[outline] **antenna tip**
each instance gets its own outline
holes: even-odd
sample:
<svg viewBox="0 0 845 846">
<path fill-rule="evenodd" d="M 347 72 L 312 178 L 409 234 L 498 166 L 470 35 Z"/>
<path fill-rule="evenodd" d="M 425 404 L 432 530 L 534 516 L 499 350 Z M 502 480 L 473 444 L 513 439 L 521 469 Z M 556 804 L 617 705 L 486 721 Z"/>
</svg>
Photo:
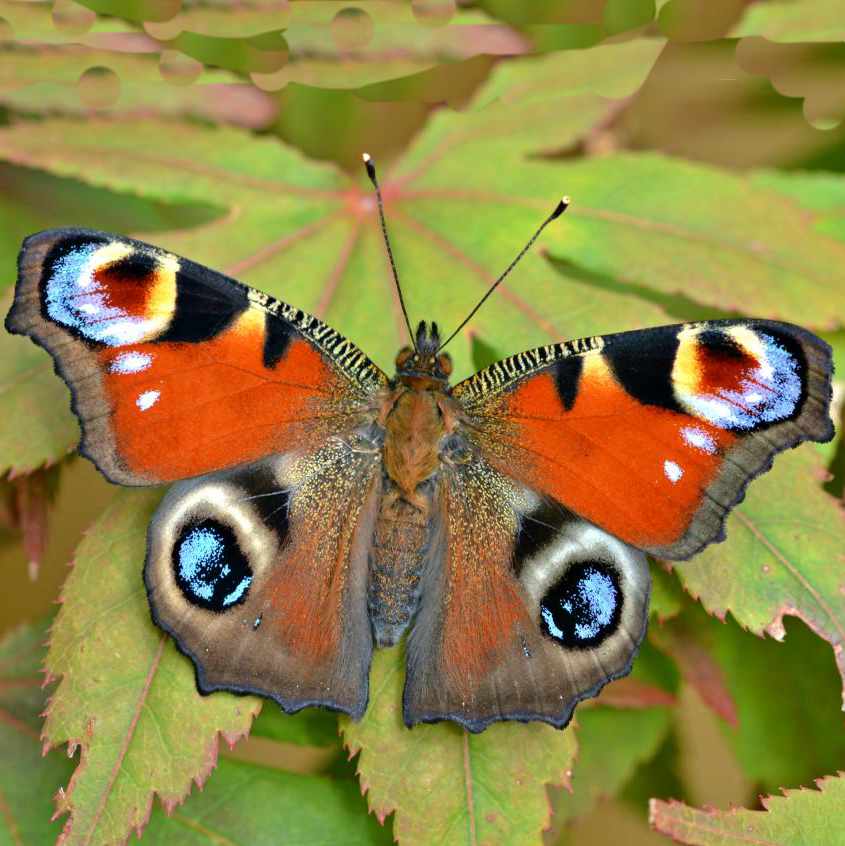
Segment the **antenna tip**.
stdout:
<svg viewBox="0 0 845 846">
<path fill-rule="evenodd" d="M 569 206 L 571 202 L 569 196 L 564 196 L 559 202 L 552 213 L 549 219 L 553 220 L 563 214 Z"/>
<path fill-rule="evenodd" d="M 368 153 L 364 152 L 362 155 L 363 162 L 364 162 L 367 173 L 371 181 L 375 184 L 376 177 L 375 174 L 375 167 L 373 161 L 371 157 Z"/>
</svg>

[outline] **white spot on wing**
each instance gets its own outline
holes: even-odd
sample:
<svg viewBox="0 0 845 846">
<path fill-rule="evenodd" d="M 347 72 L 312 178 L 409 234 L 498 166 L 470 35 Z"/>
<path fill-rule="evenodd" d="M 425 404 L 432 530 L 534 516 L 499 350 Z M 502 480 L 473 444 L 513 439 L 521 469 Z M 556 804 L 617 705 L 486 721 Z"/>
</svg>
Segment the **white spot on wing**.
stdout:
<svg viewBox="0 0 845 846">
<path fill-rule="evenodd" d="M 681 479 L 684 473 L 682 468 L 675 462 L 670 460 L 665 460 L 663 465 L 664 473 L 671 483 L 676 484 Z"/>
<path fill-rule="evenodd" d="M 156 403 L 160 396 L 160 391 L 156 390 L 148 390 L 139 395 L 136 400 L 136 404 L 141 411 L 146 411 Z"/>
<path fill-rule="evenodd" d="M 129 351 L 118 355 L 110 364 L 109 371 L 113 373 L 128 374 L 141 372 L 149 368 L 152 362 L 152 356 L 148 354 L 135 351 Z"/>
<path fill-rule="evenodd" d="M 717 446 L 713 438 L 707 432 L 700 428 L 688 426 L 681 429 L 681 435 L 684 441 L 689 445 L 703 452 L 710 454 L 714 454 L 717 450 Z"/>
</svg>

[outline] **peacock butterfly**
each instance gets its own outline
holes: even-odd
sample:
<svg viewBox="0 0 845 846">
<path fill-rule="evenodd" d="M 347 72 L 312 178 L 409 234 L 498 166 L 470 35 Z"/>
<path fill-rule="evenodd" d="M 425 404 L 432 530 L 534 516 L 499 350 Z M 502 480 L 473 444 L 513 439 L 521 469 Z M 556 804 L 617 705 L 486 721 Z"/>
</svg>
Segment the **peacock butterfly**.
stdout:
<svg viewBox="0 0 845 846">
<path fill-rule="evenodd" d="M 319 319 L 195 263 L 136 240 L 84 229 L 53 229 L 27 237 L 20 253 L 16 296 L 5 326 L 47 348 L 72 392 L 72 406 L 83 427 L 81 450 L 112 482 L 127 485 L 173 484 L 149 526 L 144 576 L 154 619 L 195 663 L 199 690 L 253 692 L 275 699 L 289 713 L 317 704 L 360 717 L 366 709 L 372 648 L 395 643 L 408 630 L 404 722 L 452 720 L 475 732 L 500 719 L 539 720 L 563 727 L 577 703 L 628 671 L 646 629 L 650 579 L 645 553 L 682 560 L 723 537 L 724 521 L 753 478 L 770 468 L 774 454 L 806 440 L 830 440 L 831 351 L 825 342 L 795 325 L 758 319 L 688 323 L 552 344 L 504 358 L 451 388 L 451 361 L 436 324 L 420 323 L 389 379 L 361 350 Z M 567 203 L 562 201 L 488 292 L 484 300 Z M 382 201 L 372 162 L 365 157 L 384 229 Z"/>
</svg>

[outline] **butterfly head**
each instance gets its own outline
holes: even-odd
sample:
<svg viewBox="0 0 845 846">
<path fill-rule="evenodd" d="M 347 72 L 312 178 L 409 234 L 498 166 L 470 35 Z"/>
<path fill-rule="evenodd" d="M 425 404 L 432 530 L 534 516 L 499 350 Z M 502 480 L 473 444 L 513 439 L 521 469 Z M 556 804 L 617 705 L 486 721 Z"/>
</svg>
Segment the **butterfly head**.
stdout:
<svg viewBox="0 0 845 846">
<path fill-rule="evenodd" d="M 447 383 L 452 371 L 452 360 L 448 353 L 440 353 L 440 338 L 438 326 L 434 321 L 430 325 L 422 320 L 417 329 L 414 347 L 405 347 L 401 349 L 396 358 L 397 377 L 400 381 L 408 383 L 422 379 L 431 380 L 437 383 Z"/>
</svg>

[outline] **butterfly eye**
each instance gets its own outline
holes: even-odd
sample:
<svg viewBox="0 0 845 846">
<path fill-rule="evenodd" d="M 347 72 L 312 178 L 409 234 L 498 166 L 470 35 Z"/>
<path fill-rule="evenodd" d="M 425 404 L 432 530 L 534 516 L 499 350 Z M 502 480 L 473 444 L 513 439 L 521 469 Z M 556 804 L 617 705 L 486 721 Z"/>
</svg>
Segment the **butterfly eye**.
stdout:
<svg viewBox="0 0 845 846">
<path fill-rule="evenodd" d="M 188 523 L 182 530 L 173 548 L 173 566 L 175 579 L 186 599 L 193 604 L 212 611 L 222 611 L 244 600 L 252 580 L 252 571 L 232 529 L 217 520 L 207 519 L 197 523 Z"/>
<path fill-rule="evenodd" d="M 415 358 L 414 350 L 410 347 L 403 347 L 397 355 L 395 365 L 397 370 L 402 370 L 408 367 Z"/>
<path fill-rule="evenodd" d="M 437 358 L 437 369 L 445 376 L 450 376 L 452 372 L 453 366 L 451 356 L 447 353 L 442 353 Z"/>
</svg>

